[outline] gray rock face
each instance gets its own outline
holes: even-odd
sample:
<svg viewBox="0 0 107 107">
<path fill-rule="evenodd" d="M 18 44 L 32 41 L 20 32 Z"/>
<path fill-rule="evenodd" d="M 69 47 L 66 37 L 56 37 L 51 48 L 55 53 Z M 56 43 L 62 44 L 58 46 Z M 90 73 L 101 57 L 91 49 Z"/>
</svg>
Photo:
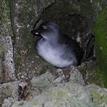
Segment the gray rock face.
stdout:
<svg viewBox="0 0 107 107">
<path fill-rule="evenodd" d="M 18 101 L 19 94 L 18 93 L 18 87 L 20 83 L 21 82 L 6 83 L 0 86 L 0 100 L 1 98 L 3 102 L 2 105 L 2 107 L 40 107 L 44 107 L 42 106 L 49 107 L 106 107 L 107 105 L 107 89 L 101 88 L 98 86 L 92 84 L 90 85 L 84 86 L 78 82 L 79 80 L 80 82 L 82 78 L 80 78 L 81 74 L 77 75 L 76 76 L 75 70 L 73 74 L 73 72 L 70 74 L 74 75 L 74 78 L 72 75 L 72 80 L 71 78 L 69 82 L 61 82 L 55 81 L 56 79 L 52 74 L 48 72 L 37 77 L 38 78 L 33 78 L 30 83 L 31 83 L 30 94 L 27 96 L 26 100 L 22 100 Z M 78 81 L 77 81 L 77 77 L 78 79 Z M 3 100 L 2 98 L 3 98 L 5 99 Z"/>
<path fill-rule="evenodd" d="M 94 102 L 95 106 L 100 107 L 106 107 L 107 105 L 107 89 L 106 88 L 102 88 L 96 85 L 90 85 L 86 86 L 86 91 L 88 89 L 91 94 L 89 95 L 91 95 L 93 99 L 93 104 Z"/>
<path fill-rule="evenodd" d="M 6 82 L 16 80 L 15 72 L 15 68 L 13 56 L 14 52 L 13 54 L 13 47 L 12 40 L 10 36 L 4 36 L 0 37 L 0 43 L 2 46 L 2 50 L 1 48 L 2 53 L 1 60 L 1 68 L 0 75 L 1 73 L 0 77 L 1 76 L 0 82 Z"/>
<path fill-rule="evenodd" d="M 76 82 L 74 83 L 73 79 L 66 83 L 54 83 L 54 77 L 48 72 L 44 74 L 37 78 L 33 78 L 31 81 L 31 83 L 33 88 L 32 93 L 33 91 L 32 96 L 29 100 L 25 101 L 14 101 L 16 102 L 12 103 L 12 107 L 44 107 L 42 106 L 49 107 L 106 107 L 107 105 L 107 90 L 98 86 L 94 85 L 90 85 L 84 86 L 79 84 L 79 83 Z M 37 89 L 40 90 L 42 90 L 41 91 L 37 93 L 39 94 L 35 94 Z M 4 102 L 4 106 L 6 101 L 7 102 L 8 99 Z M 8 107 L 7 105 L 6 107 Z"/>
<path fill-rule="evenodd" d="M 42 106 L 49 107 L 95 107 L 93 103 L 92 103 L 89 95 L 88 94 L 88 93 L 83 87 L 73 83 L 71 84 L 62 85 L 55 87 L 51 88 L 44 92 L 40 95 L 39 96 L 35 96 L 31 101 L 27 102 L 26 101 L 24 102 L 23 103 L 22 107 L 27 107 L 27 106 L 31 107 L 35 106 L 36 107 L 44 107 Z M 20 106 L 22 102 L 15 102 L 12 107 L 18 107 Z"/>
<path fill-rule="evenodd" d="M 14 99 L 12 98 L 7 98 L 6 100 L 5 98 L 3 105 L 2 103 L 2 107 L 11 107 L 14 101 Z"/>
<path fill-rule="evenodd" d="M 0 84 L 3 80 L 3 76 L 2 74 L 3 72 L 3 56 L 4 50 L 2 44 L 0 42 Z"/>
<path fill-rule="evenodd" d="M 3 101 L 5 102 L 5 104 L 7 104 L 7 100 L 3 100 L 7 98 L 9 98 L 8 100 L 10 100 L 12 98 L 12 99 L 17 100 L 18 99 L 18 91 L 17 90 L 18 90 L 18 81 L 15 82 L 9 82 L 9 83 L 0 84 L 0 107 L 3 104 Z M 8 105 L 4 107 L 8 107 Z M 9 97 L 10 97 L 10 98 Z M 6 102 L 5 101 L 6 101 Z"/>
<path fill-rule="evenodd" d="M 12 40 L 10 36 L 5 36 L 7 37 L 2 37 L 0 40 L 1 43 L 3 47 L 4 51 L 4 54 L 3 58 L 4 56 L 3 60 L 2 64 L 3 62 L 3 72 L 2 76 L 4 76 L 4 80 L 5 82 L 8 81 L 12 80 L 16 80 L 15 71 L 15 67 L 13 57 L 14 52 L 13 54 L 13 49 Z"/>
</svg>

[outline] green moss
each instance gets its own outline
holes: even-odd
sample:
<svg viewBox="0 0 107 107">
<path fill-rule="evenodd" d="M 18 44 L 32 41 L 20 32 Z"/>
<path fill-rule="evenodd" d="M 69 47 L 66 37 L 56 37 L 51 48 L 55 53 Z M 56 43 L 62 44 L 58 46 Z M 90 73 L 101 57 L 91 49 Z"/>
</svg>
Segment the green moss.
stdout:
<svg viewBox="0 0 107 107">
<path fill-rule="evenodd" d="M 103 102 L 103 104 L 107 104 L 107 95 L 102 93 L 96 92 L 98 91 L 94 91 L 91 93 L 93 98 L 93 102 L 97 105 L 101 105 Z"/>
<path fill-rule="evenodd" d="M 57 105 L 60 101 L 61 100 L 68 98 L 69 98 L 68 93 L 67 95 L 68 91 L 67 90 L 59 89 L 57 91 L 53 90 L 50 94 L 51 95 L 53 99 L 58 99 L 56 101 Z"/>
<path fill-rule="evenodd" d="M 95 103 L 99 103 L 100 105 L 101 98 L 102 98 L 100 94 L 98 92 L 94 91 L 93 93 L 92 91 L 93 102 Z"/>
<path fill-rule="evenodd" d="M 97 18 L 94 30 L 95 31 L 96 39 L 96 49 L 97 63 L 97 71 L 101 71 L 100 72 L 103 76 L 105 86 L 107 87 L 107 77 L 106 79 L 107 71 L 107 6 L 103 7 L 103 8 L 101 12 L 100 12 Z"/>
</svg>

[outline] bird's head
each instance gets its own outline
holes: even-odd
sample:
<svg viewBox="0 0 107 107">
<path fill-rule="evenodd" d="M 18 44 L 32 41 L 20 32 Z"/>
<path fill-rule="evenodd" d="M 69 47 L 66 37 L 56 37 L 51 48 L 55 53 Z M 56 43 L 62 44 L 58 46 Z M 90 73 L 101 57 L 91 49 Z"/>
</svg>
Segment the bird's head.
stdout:
<svg viewBox="0 0 107 107">
<path fill-rule="evenodd" d="M 60 32 L 60 28 L 59 27 L 56 23 L 52 22 L 45 22 L 41 24 L 40 25 L 38 28 L 32 30 L 31 33 L 35 36 L 40 36 L 45 39 L 47 40 L 51 40 L 59 38 L 58 37 Z"/>
</svg>

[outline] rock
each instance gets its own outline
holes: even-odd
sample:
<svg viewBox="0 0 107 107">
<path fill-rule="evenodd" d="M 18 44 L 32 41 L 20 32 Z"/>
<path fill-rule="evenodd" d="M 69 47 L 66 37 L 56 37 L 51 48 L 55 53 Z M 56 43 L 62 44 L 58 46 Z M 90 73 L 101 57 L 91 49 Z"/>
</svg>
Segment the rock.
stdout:
<svg viewBox="0 0 107 107">
<path fill-rule="evenodd" d="M 57 69 L 57 71 L 56 72 L 58 73 L 59 77 L 54 80 L 54 83 L 58 83 L 58 82 L 61 83 L 67 81 L 67 78 L 65 78 L 66 75 L 68 75 L 68 77 L 69 79 L 68 79 L 69 81 L 73 81 L 74 83 L 78 83 L 82 85 L 85 85 L 85 82 L 84 82 L 83 78 L 80 72 L 80 70 L 78 69 L 78 67 L 72 67 L 64 71 L 63 69 Z M 65 74 L 64 74 L 65 71 Z M 55 72 L 55 71 L 54 71 Z M 70 74 L 70 75 L 69 74 Z M 69 77 L 70 76 L 70 77 Z"/>
<path fill-rule="evenodd" d="M 106 88 L 102 88 L 96 85 L 93 84 L 91 85 L 86 86 L 86 90 L 89 90 L 91 94 L 89 95 L 91 95 L 93 99 L 92 98 L 93 104 L 94 102 L 97 107 L 107 107 L 107 89 Z"/>
<path fill-rule="evenodd" d="M 72 75 L 72 79 L 70 79 L 70 82 L 66 83 L 55 82 L 54 80 L 57 78 L 50 73 L 51 72 L 45 72 L 47 73 L 40 75 L 42 76 L 35 77 L 32 79 L 30 83 L 31 83 L 31 85 L 30 90 L 26 88 L 25 89 L 26 92 L 30 92 L 28 96 L 27 97 L 29 98 L 25 98 L 25 100 L 28 100 L 28 102 L 30 97 L 30 101 L 32 98 L 35 98 L 35 96 L 41 96 L 42 98 L 41 93 L 45 93 L 45 94 L 42 95 L 44 95 L 43 98 L 44 98 L 46 93 L 46 95 L 47 96 L 49 96 L 48 94 L 52 95 L 51 94 L 51 89 L 52 91 L 52 93 L 60 93 L 59 90 L 60 92 L 61 90 L 61 92 L 64 91 L 64 93 L 67 92 L 69 92 L 72 85 L 70 85 L 74 82 L 76 82 L 73 84 L 79 83 L 77 82 L 82 80 L 81 79 L 80 77 L 82 77 L 81 74 L 77 75 L 76 75 L 75 71 L 71 73 Z M 17 82 L 10 83 L 6 83 L 2 84 L 0 88 L 2 90 L 0 90 L 2 102 L 1 103 L 3 102 L 3 104 L 2 106 L 6 107 L 4 106 L 8 107 L 9 106 L 8 102 L 9 104 L 10 99 L 6 99 L 9 97 L 9 98 L 11 97 L 14 99 L 12 100 L 11 100 L 10 105 L 13 103 L 14 100 L 15 104 L 19 98 L 20 97 L 18 91 L 19 93 L 19 86 L 24 87 L 25 87 L 26 84 L 23 84 L 26 82 L 21 82 L 15 81 Z M 74 87 L 75 86 L 78 90 L 78 86 L 76 85 L 72 86 Z M 68 86 L 70 86 L 70 88 L 67 89 Z M 72 90 L 75 90 L 76 91 L 73 87 Z M 24 90 L 22 90 L 23 92 L 24 94 Z M 56 92 L 58 89 L 59 91 L 57 92 Z M 46 99 L 48 98 L 44 99 L 45 102 Z M 52 96 L 50 96 L 51 99 Z M 22 101 L 21 98 L 20 101 Z M 77 80 L 78 77 L 78 81 Z M 49 93 L 48 91 L 49 89 Z M 62 88 L 63 87 L 65 88 Z M 30 95 L 32 96 L 29 96 Z M 88 99 L 87 100 L 88 102 Z M 55 92 L 54 91 L 55 90 Z"/>
<path fill-rule="evenodd" d="M 53 82 L 54 78 L 52 74 L 48 72 L 46 72 L 46 73 L 38 77 L 36 77 L 32 78 L 31 83 L 33 88 L 37 88 L 41 90 L 42 91 L 52 86 L 53 86 Z"/>
<path fill-rule="evenodd" d="M 81 74 L 79 69 L 77 68 L 79 67 L 75 67 L 72 69 L 71 70 L 70 76 L 71 74 L 70 79 L 71 80 L 75 83 L 78 83 L 82 85 L 86 85 L 85 84 L 82 74 Z"/>
<path fill-rule="evenodd" d="M 0 84 L 3 80 L 3 62 L 2 64 L 4 51 L 2 44 L 0 42 Z"/>
<path fill-rule="evenodd" d="M 7 98 L 11 97 L 15 100 L 18 100 L 18 90 L 17 92 L 18 88 L 18 81 L 14 82 L 12 82 L 1 84 L 0 85 L 0 105 L 2 105 L 5 98 Z M 5 100 L 6 102 L 7 104 L 7 100 Z M 6 105 L 6 107 L 7 107 L 7 106 Z"/>
<path fill-rule="evenodd" d="M 40 95 L 36 96 L 33 97 L 32 100 L 26 101 L 19 101 L 21 102 L 17 101 L 15 102 L 12 107 L 41 107 L 45 106 L 46 107 L 106 107 L 107 105 L 107 89 L 101 88 L 98 86 L 91 84 L 93 85 L 83 86 L 76 83 L 70 82 L 65 84 L 61 84 L 56 87 L 51 87 L 48 89 L 42 92 Z"/>
<path fill-rule="evenodd" d="M 41 75 L 36 78 L 36 77 L 31 80 L 31 89 L 30 94 L 31 96 L 27 99 L 18 101 L 18 84 L 21 82 L 6 83 L 2 85 L 1 84 L 0 91 L 1 92 L 0 95 L 3 97 L 4 95 L 4 101 L 2 100 L 2 107 L 39 107 L 44 107 L 42 106 L 49 107 L 106 107 L 107 105 L 107 90 L 106 88 L 102 88 L 96 85 L 92 84 L 85 86 L 84 85 L 79 83 L 80 80 L 76 81 L 75 80 L 81 75 L 75 76 L 68 82 L 63 83 L 57 82 L 56 83 L 54 82 L 55 78 L 54 77 L 51 73 L 47 72 L 46 73 Z M 73 75 L 73 72 L 72 73 Z M 10 105 L 12 106 L 9 106 Z"/>
<path fill-rule="evenodd" d="M 10 36 L 3 36 L 5 37 L 2 37 L 1 36 L 0 41 L 3 47 L 4 51 L 4 53 L 2 54 L 4 54 L 2 62 L 2 66 L 3 68 L 1 76 L 3 77 L 3 82 L 9 81 L 16 80 L 15 71 L 15 67 L 13 57 L 14 52 L 13 54 L 13 49 L 12 40 Z"/>
<path fill-rule="evenodd" d="M 1 51 L 0 54 L 0 65 L 2 65 L 2 67 L 0 69 L 0 83 L 2 82 L 11 81 L 9 80 L 14 80 L 16 79 L 15 75 L 15 71 L 13 57 L 13 53 L 14 55 L 13 50 L 12 40 L 11 38 L 13 35 L 12 27 L 11 25 L 10 12 L 11 14 L 10 9 L 10 4 L 8 3 L 11 3 L 5 0 L 1 0 L 0 3 L 1 5 L 0 6 L 1 10 L 0 8 L 0 16 L 1 16 L 0 20 L 1 18 L 0 23 L 0 45 L 2 45 L 2 49 L 0 47 L 0 51 L 3 49 L 2 55 L 2 59 L 1 56 Z"/>
<path fill-rule="evenodd" d="M 44 91 L 39 95 L 34 97 L 32 100 L 28 101 L 22 101 L 18 102 L 16 101 L 13 105 L 12 107 L 34 107 L 32 106 L 39 107 L 44 107 L 42 106 L 49 107 L 95 107 L 92 101 L 91 102 L 91 97 L 88 92 L 84 87 L 78 84 L 74 83 L 70 82 L 72 83 L 68 83 L 64 85 L 62 84 L 60 84 L 60 85 L 56 87 L 52 87 Z"/>
<path fill-rule="evenodd" d="M 11 107 L 14 101 L 14 99 L 10 97 L 10 98 L 5 99 L 2 105 L 2 107 Z"/>
<path fill-rule="evenodd" d="M 31 81 L 32 87 L 35 88 L 33 87 L 38 88 L 42 91 L 49 88 L 53 86 L 58 86 L 56 85 L 60 83 L 65 84 L 66 83 L 63 79 L 62 81 L 63 77 L 61 74 L 59 77 L 54 76 L 49 72 L 47 72 L 41 75 L 42 76 L 34 77 Z M 70 73 L 71 76 L 70 77 L 69 81 L 71 81 L 75 83 L 78 83 L 82 85 L 85 85 L 84 81 L 81 74 L 77 68 L 73 68 Z"/>
</svg>

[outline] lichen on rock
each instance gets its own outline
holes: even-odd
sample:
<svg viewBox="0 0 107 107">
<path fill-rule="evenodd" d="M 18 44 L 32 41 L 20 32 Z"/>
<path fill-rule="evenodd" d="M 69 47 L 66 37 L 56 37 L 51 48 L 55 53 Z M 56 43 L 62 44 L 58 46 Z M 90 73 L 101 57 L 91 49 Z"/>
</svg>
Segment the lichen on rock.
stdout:
<svg viewBox="0 0 107 107">
<path fill-rule="evenodd" d="M 1 76 L 3 77 L 3 81 L 1 82 L 6 82 L 14 80 L 16 80 L 15 72 L 15 68 L 13 56 L 13 49 L 12 40 L 10 36 L 2 36 L 4 37 L 0 37 L 0 41 L 4 50 L 3 52 L 2 63 L 2 72 Z"/>
<path fill-rule="evenodd" d="M 104 107 L 102 106 L 106 107 L 107 105 L 107 98 L 106 100 L 107 94 L 107 90 L 98 86 L 93 84 L 85 86 L 83 86 L 77 83 L 74 83 L 73 80 L 68 81 L 70 82 L 64 83 L 55 83 L 57 84 L 52 83 L 53 78 L 51 74 L 50 73 L 46 73 L 42 75 L 41 75 L 39 79 L 39 76 L 37 80 L 35 77 L 32 81 L 32 86 L 36 87 L 32 89 L 36 90 L 36 88 L 41 89 L 41 90 L 42 91 L 37 94 L 33 94 L 36 92 L 33 92 L 32 98 L 30 100 L 24 101 L 15 101 L 12 106 L 13 107 L 34 107 L 32 106 L 39 107 L 44 107 L 42 106 L 49 107 Z M 48 84 L 43 84 L 46 83 L 47 83 L 48 80 Z M 41 82 L 42 80 L 44 82 L 42 83 Z M 41 83 L 42 84 L 39 84 L 37 83 Z M 47 76 L 48 78 L 48 79 L 46 78 Z M 35 85 L 37 84 L 37 86 Z"/>
</svg>

